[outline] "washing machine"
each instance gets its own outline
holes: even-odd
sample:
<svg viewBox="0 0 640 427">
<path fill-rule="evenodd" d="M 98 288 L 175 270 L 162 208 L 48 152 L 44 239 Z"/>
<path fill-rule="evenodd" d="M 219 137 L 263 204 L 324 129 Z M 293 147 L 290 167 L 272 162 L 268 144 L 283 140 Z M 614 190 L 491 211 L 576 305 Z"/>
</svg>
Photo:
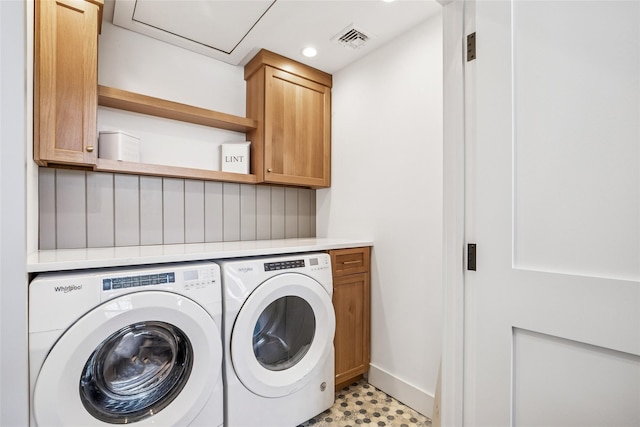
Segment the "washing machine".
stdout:
<svg viewBox="0 0 640 427">
<path fill-rule="evenodd" d="M 132 424 L 138 426 L 200 426 L 215 427 L 223 425 L 223 400 L 221 319 L 222 313 L 220 270 L 213 262 L 188 263 L 39 274 L 29 284 L 29 338 L 31 413 L 31 426 L 104 426 L 118 424 Z"/>
<path fill-rule="evenodd" d="M 285 256 L 220 261 L 223 290 L 224 357 L 225 401 L 225 425 L 231 427 L 294 427 L 331 407 L 334 401 L 334 347 L 335 317 L 332 302 L 332 285 L 331 262 L 328 254 L 314 253 Z"/>
</svg>

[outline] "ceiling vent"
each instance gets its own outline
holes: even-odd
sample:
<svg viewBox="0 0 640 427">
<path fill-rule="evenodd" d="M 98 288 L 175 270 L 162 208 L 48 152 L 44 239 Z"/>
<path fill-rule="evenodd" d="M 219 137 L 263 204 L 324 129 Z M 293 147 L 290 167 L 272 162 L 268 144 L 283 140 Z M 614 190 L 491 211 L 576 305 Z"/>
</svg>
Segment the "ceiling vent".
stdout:
<svg viewBox="0 0 640 427">
<path fill-rule="evenodd" d="M 343 46 L 349 47 L 353 49 L 358 49 L 368 42 L 372 37 L 361 30 L 357 28 L 352 24 L 333 37 L 331 40 L 336 42 Z"/>
</svg>

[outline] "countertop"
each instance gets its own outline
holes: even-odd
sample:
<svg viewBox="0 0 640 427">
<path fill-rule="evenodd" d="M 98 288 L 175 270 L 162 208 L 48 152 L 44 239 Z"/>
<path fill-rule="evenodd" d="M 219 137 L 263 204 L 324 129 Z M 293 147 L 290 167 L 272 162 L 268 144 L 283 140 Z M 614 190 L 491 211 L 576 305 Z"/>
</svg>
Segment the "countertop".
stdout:
<svg viewBox="0 0 640 427">
<path fill-rule="evenodd" d="M 180 244 L 78 249 L 43 250 L 29 254 L 27 260 L 27 269 L 29 273 L 109 267 L 125 266 L 203 260 L 212 260 L 217 259 L 323 251 L 337 249 L 367 246 L 373 246 L 373 242 L 368 240 L 321 238 L 303 238 L 301 239 L 290 239 Z"/>
</svg>

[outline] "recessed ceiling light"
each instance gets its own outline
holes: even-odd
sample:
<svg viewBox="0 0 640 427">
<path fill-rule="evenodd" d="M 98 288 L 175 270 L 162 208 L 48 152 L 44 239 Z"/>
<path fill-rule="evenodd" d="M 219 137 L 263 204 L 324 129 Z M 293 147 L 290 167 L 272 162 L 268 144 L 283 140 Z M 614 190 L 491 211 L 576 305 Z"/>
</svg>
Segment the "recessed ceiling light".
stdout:
<svg viewBox="0 0 640 427">
<path fill-rule="evenodd" d="M 315 48 L 311 47 L 307 47 L 303 49 L 302 50 L 302 54 L 307 57 L 313 57 L 317 55 L 317 52 Z"/>
</svg>

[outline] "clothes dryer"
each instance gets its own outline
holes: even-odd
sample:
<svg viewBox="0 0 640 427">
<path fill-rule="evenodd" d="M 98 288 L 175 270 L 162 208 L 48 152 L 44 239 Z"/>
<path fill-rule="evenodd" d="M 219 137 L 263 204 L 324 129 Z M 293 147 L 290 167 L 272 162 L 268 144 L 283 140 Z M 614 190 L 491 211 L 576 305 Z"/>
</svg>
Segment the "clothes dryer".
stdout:
<svg viewBox="0 0 640 427">
<path fill-rule="evenodd" d="M 223 425 L 223 399 L 221 321 L 222 311 L 219 267 L 210 261 L 178 264 L 40 274 L 29 284 L 29 331 L 31 426 L 112 426 L 116 424 L 130 424 L 138 426 L 200 426 L 215 427 Z"/>
<path fill-rule="evenodd" d="M 223 337 L 225 352 L 224 374 L 225 382 L 225 425 L 232 427 L 294 427 L 329 408 L 334 403 L 334 347 L 335 317 L 332 302 L 332 279 L 330 257 L 323 253 L 220 261 L 223 289 L 224 328 Z"/>
</svg>

